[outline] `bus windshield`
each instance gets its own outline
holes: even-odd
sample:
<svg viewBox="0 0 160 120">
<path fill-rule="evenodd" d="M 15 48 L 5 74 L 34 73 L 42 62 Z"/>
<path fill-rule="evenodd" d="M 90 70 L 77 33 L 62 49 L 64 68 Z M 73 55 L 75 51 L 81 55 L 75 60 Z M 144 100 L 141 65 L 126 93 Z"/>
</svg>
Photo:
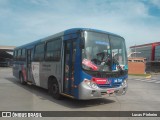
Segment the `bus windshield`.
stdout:
<svg viewBox="0 0 160 120">
<path fill-rule="evenodd" d="M 87 31 L 86 33 L 85 31 L 85 36 L 84 49 L 82 49 L 82 65 L 83 69 L 87 70 L 96 71 L 109 71 L 118 70 L 118 66 L 120 66 L 122 70 L 127 63 L 126 55 L 126 49 L 125 45 L 124 40 L 123 38 L 111 35 L 104 34 L 100 33 L 92 32 Z"/>
</svg>

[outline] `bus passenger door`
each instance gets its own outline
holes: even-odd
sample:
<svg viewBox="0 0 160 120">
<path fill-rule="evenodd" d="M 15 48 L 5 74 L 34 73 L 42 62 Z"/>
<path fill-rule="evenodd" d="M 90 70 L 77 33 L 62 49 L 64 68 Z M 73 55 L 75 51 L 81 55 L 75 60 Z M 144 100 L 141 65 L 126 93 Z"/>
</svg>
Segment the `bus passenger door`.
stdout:
<svg viewBox="0 0 160 120">
<path fill-rule="evenodd" d="M 30 81 L 31 83 L 32 79 L 32 73 L 31 62 L 33 51 L 32 49 L 28 49 L 27 52 L 27 81 Z"/>
<path fill-rule="evenodd" d="M 68 41 L 64 41 L 64 76 L 63 85 L 63 89 L 64 93 L 71 95 L 75 94 L 73 93 L 74 91 L 74 65 L 75 61 L 76 45 L 76 41 L 74 40 L 66 40 Z"/>
</svg>

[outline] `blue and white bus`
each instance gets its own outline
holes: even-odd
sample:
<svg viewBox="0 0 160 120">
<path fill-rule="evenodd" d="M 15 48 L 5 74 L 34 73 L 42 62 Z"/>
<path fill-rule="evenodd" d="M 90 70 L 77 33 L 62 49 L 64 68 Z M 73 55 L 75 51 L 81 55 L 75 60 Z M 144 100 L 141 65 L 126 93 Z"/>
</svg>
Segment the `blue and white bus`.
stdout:
<svg viewBox="0 0 160 120">
<path fill-rule="evenodd" d="M 111 33 L 99 30 L 86 28 L 72 28 L 64 31 L 36 41 L 25 45 L 23 45 L 14 49 L 13 75 L 19 79 L 22 84 L 31 84 L 47 89 L 54 98 L 59 99 L 63 96 L 66 96 L 77 99 L 94 99 L 104 97 L 111 94 L 121 95 L 125 94 L 128 86 L 127 84 L 128 72 L 127 56 L 125 42 L 124 38 L 118 35 Z"/>
</svg>

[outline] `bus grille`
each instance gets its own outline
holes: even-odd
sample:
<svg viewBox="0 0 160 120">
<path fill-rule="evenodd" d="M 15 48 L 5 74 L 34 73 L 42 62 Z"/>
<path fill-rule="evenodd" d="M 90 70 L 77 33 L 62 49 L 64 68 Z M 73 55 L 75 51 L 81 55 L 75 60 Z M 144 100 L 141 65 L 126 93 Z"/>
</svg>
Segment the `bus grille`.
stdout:
<svg viewBox="0 0 160 120">
<path fill-rule="evenodd" d="M 122 84 L 120 83 L 117 83 L 113 84 L 113 87 L 118 87 Z"/>
<path fill-rule="evenodd" d="M 113 84 L 99 84 L 98 87 L 103 88 L 113 88 L 111 87 L 115 88 L 120 86 L 122 84 L 120 83 L 117 83 Z"/>
<path fill-rule="evenodd" d="M 113 87 L 109 84 L 99 84 L 98 87 L 103 88 L 110 88 Z"/>
</svg>

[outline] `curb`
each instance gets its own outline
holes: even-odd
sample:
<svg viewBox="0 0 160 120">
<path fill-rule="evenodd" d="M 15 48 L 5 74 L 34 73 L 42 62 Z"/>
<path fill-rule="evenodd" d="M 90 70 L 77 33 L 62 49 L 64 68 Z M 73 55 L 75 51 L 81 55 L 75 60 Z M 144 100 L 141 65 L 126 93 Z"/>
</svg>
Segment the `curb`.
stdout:
<svg viewBox="0 0 160 120">
<path fill-rule="evenodd" d="M 151 75 L 147 76 L 144 78 L 150 79 L 151 77 Z"/>
</svg>

